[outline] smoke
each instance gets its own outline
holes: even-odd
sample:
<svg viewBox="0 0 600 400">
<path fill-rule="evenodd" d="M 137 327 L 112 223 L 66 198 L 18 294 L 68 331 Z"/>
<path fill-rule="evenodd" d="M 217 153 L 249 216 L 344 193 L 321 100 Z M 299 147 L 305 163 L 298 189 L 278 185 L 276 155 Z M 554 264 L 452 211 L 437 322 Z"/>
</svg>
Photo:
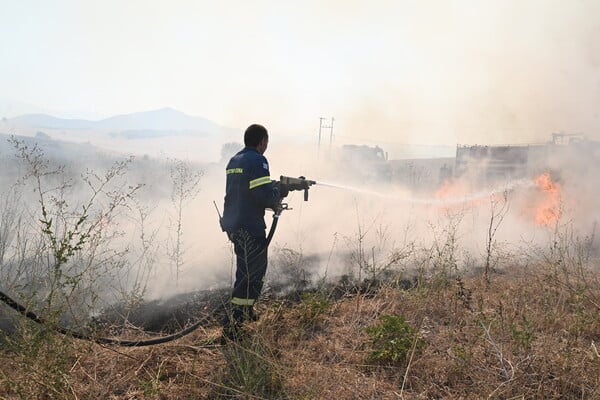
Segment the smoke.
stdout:
<svg viewBox="0 0 600 400">
<path fill-rule="evenodd" d="M 278 133 L 292 136 L 314 134 L 318 128 L 318 116 L 335 116 L 337 141 L 349 137 L 382 142 L 430 144 L 428 145 L 544 143 L 550 133 L 560 131 L 579 133 L 598 139 L 599 116 L 596 105 L 600 102 L 599 53 L 597 37 L 600 33 L 599 5 L 595 2 L 530 1 L 526 2 L 504 1 L 469 4 L 428 1 L 419 3 L 381 2 L 376 5 L 351 3 L 338 7 L 316 5 L 273 10 L 271 49 L 275 55 L 272 80 L 279 89 L 250 90 L 250 94 L 239 93 L 226 121 L 235 126 L 243 126 L 248 120 L 260 120 Z M 304 31 L 305 20 L 311 20 L 312 33 Z"/>
<path fill-rule="evenodd" d="M 329 267 L 344 271 L 358 240 L 364 249 L 377 248 L 382 254 L 415 243 L 428 248 L 458 219 L 459 241 L 473 253 L 481 254 L 495 198 L 507 191 L 510 209 L 498 231 L 498 240 L 544 240 L 549 227 L 535 225 L 532 209 L 543 194 L 521 176 L 486 186 L 468 174 L 450 183 L 451 197 L 435 197 L 442 185 L 437 167 L 404 164 L 393 176 L 380 176 L 368 163 L 337 160 L 335 148 L 344 143 L 380 145 L 386 150 L 394 144 L 448 145 L 546 142 L 554 131 L 582 132 L 592 139 L 598 138 L 600 91 L 599 3 L 592 1 L 532 1 L 491 1 L 465 5 L 461 2 L 305 2 L 301 5 L 260 2 L 221 17 L 220 7 L 163 8 L 145 20 L 156 23 L 151 42 L 133 25 L 122 31 L 92 35 L 101 45 L 88 55 L 89 69 L 102 90 L 89 90 L 96 96 L 119 92 L 118 103 L 143 110 L 149 102 L 163 107 L 165 101 L 194 115 L 204 115 L 224 125 L 244 127 L 253 122 L 265 124 L 272 135 L 268 154 L 273 179 L 280 175 L 301 176 L 342 187 L 314 186 L 306 203 L 300 193 L 292 193 L 287 200 L 292 210 L 284 212 L 273 243 L 273 253 L 286 248 L 322 260 L 314 263 L 321 274 Z M 231 283 L 233 263 L 230 245 L 219 227 L 213 201 L 222 209 L 225 181 L 220 151 L 222 143 L 215 139 L 163 138 L 135 140 L 93 137 L 94 144 L 138 155 L 134 178 L 145 184 L 142 200 L 149 209 L 148 227 L 160 231 L 154 242 L 161 248 L 151 277 L 150 294 L 156 296 Z M 598 154 L 549 157 L 548 168 L 562 190 L 562 221 L 569 221 L 588 233 L 599 216 L 595 206 Z M 204 172 L 198 195 L 185 204 L 182 216 L 184 263 L 178 281 L 164 249 L 172 240 L 174 217 L 168 166 L 160 160 L 166 156 L 186 160 Z M 335 118 L 332 147 L 325 136 L 320 149 L 316 144 L 320 116 Z M 147 80 L 120 67 L 138 70 L 137 54 L 160 56 L 142 75 L 167 77 Z M 206 32 L 197 30 L 200 12 L 210 16 L 211 38 L 226 38 L 226 42 L 207 40 Z M 95 20 L 110 20 L 111 8 L 87 9 Z M 83 102 L 78 84 L 77 104 L 113 104 L 116 97 Z M 124 61 L 102 70 L 103 61 L 122 53 Z M 74 38 L 86 38 L 70 33 L 71 25 L 62 23 L 61 33 Z M 44 82 L 69 82 L 56 72 Z M 172 60 L 180 60 L 181 72 L 172 75 Z M 90 140 L 94 133 L 80 132 L 81 141 Z M 51 87 L 53 94 L 75 92 Z M 126 21 L 129 8 L 117 15 Z M 130 241 L 138 240 L 132 224 Z M 526 180 L 543 171 L 529 171 Z"/>
<path fill-rule="evenodd" d="M 597 146 L 572 146 L 568 152 L 544 154 L 544 168 L 527 170 L 525 176 L 509 176 L 494 182 L 481 182 L 480 172 L 489 169 L 489 162 L 474 163 L 466 174 L 446 182 L 439 178 L 439 165 L 384 162 L 395 169 L 388 175 L 367 160 L 349 161 L 337 156 L 341 143 L 380 145 L 387 151 L 397 144 L 443 145 L 544 143 L 553 132 L 582 133 L 591 139 L 600 139 L 600 41 L 600 3 L 593 1 L 570 2 L 533 0 L 524 3 L 515 1 L 462 2 L 305 2 L 302 6 L 255 4 L 223 20 L 217 7 L 211 10 L 210 38 L 226 38 L 225 42 L 207 39 L 206 31 L 196 31 L 202 7 L 190 11 L 185 24 L 162 17 L 168 9 L 156 13 L 161 21 L 151 41 L 131 24 L 117 49 L 97 33 L 93 35 L 99 43 L 75 72 L 49 56 L 52 68 L 43 75 L 44 85 L 35 85 L 37 62 L 25 63 L 8 88 L 34 98 L 46 86 L 45 102 L 67 94 L 61 105 L 78 109 L 80 104 L 93 104 L 96 112 L 111 113 L 105 107 L 121 106 L 119 112 L 171 105 L 195 115 L 203 115 L 224 125 L 240 127 L 240 138 L 169 137 L 132 141 L 125 138 L 100 136 L 92 132 L 52 132 L 54 138 L 93 143 L 108 151 L 100 156 L 78 148 L 46 147 L 51 156 L 69 153 L 69 178 L 77 178 L 85 169 L 104 170 L 117 151 L 136 155 L 127 181 L 144 184 L 136 201 L 108 231 L 122 235 L 111 250 L 133 267 L 128 274 L 105 278 L 103 285 L 112 292 L 132 288 L 139 277 L 147 283 L 145 298 L 151 300 L 202 289 L 231 287 L 235 272 L 235 259 L 229 242 L 219 226 L 214 201 L 222 212 L 225 185 L 224 162 L 220 153 L 223 142 L 240 141 L 242 128 L 253 122 L 265 124 L 272 135 L 268 153 L 272 176 L 303 176 L 319 182 L 310 189 L 308 203 L 295 191 L 286 200 L 291 208 L 282 215 L 270 251 L 269 283 L 283 287 L 361 273 L 365 266 L 384 267 L 393 259 L 397 268 L 408 271 L 449 250 L 459 270 L 481 267 L 492 227 L 496 258 L 528 254 L 535 249 L 549 248 L 559 235 L 594 238 L 600 211 L 597 206 L 600 151 Z M 184 203 L 180 217 L 171 196 L 173 188 L 167 157 L 185 160 L 192 169 L 203 172 L 199 192 Z M 2 147 L 2 187 L 10 188 L 19 172 L 9 155 L 12 150 Z M 320 148 L 316 145 L 319 118 L 335 117 L 332 146 L 326 133 Z M 36 195 L 28 192 L 21 197 L 28 218 L 35 217 L 27 229 L 34 229 L 39 212 Z M 547 194 L 533 179 L 546 171 L 560 191 L 549 203 Z M 180 266 L 174 264 L 177 223 L 181 222 Z M 69 192 L 69 205 L 80 204 L 84 184 Z M 544 206 L 555 219 L 541 225 L 535 216 Z M 140 76 L 138 57 L 151 61 Z M 87 82 L 80 71 L 94 71 L 94 82 Z M 93 88 L 94 99 L 86 98 L 79 88 Z M 178 26 L 177 34 L 167 34 L 169 22 Z M 64 26 L 66 37 L 84 40 Z M 77 89 L 65 87 L 74 75 Z M 178 60 L 178 74 L 172 74 L 173 60 Z M 75 153 L 85 162 L 72 163 Z M 73 45 L 72 55 L 85 47 Z M 53 52 L 53 46 L 45 46 L 44 54 Z M 116 53 L 124 59 L 114 64 Z M 267 227 L 272 220 L 267 210 Z"/>
<path fill-rule="evenodd" d="M 317 256 L 320 261 L 318 268 L 311 263 L 312 272 L 319 276 L 340 276 L 358 268 L 357 257 L 363 257 L 366 264 L 383 265 L 389 256 L 410 248 L 418 248 L 433 253 L 453 236 L 458 268 L 481 265 L 481 259 L 486 252 L 491 226 L 494 232 L 493 240 L 497 257 L 509 254 L 522 256 L 547 247 L 561 235 L 570 235 L 570 241 L 593 237 L 600 214 L 595 206 L 598 191 L 593 184 L 598 175 L 599 142 L 575 142 L 565 146 L 549 145 L 526 149 L 530 155 L 521 172 L 512 164 L 503 167 L 500 177 L 494 159 L 484 159 L 470 165 L 467 172 L 449 181 L 428 180 L 424 188 L 406 183 L 400 176 L 373 175 L 374 164 L 364 161 L 357 165 L 322 156 L 318 159 L 316 150 L 294 146 L 294 150 L 286 152 L 275 148 L 270 155 L 272 170 L 289 166 L 293 176 L 304 175 L 319 182 L 310 189 L 310 200 L 304 203 L 300 193 L 293 193 L 288 200 L 293 210 L 283 213 L 272 248 L 290 249 L 308 256 Z M 557 188 L 554 194 L 535 182 L 536 178 L 545 173 Z M 542 224 L 536 217 L 541 210 L 556 216 Z M 432 160 L 429 171 L 437 179 L 439 172 L 438 165 Z M 533 157 L 534 152 L 544 152 L 543 160 Z M 410 270 L 416 266 L 407 261 L 402 267 Z M 297 174 L 299 163 L 305 168 Z"/>
<path fill-rule="evenodd" d="M 491 225 L 495 228 L 494 240 L 496 257 L 527 253 L 546 246 L 568 228 L 574 237 L 593 236 L 600 213 L 596 206 L 597 190 L 594 184 L 599 172 L 600 147 L 597 142 L 575 142 L 564 146 L 551 145 L 528 149 L 530 157 L 522 176 L 511 176 L 512 163 L 507 166 L 505 177 L 486 179 L 495 165 L 490 159 L 475 159 L 461 176 L 453 162 L 448 165 L 455 171 L 449 179 L 442 179 L 439 161 L 424 159 L 418 168 L 408 161 L 347 158 L 339 148 L 292 141 L 272 134 L 267 154 L 272 178 L 278 180 L 280 175 L 306 177 L 317 182 L 309 191 L 309 200 L 304 202 L 302 192 L 292 192 L 285 200 L 291 208 L 282 214 L 270 249 L 269 284 L 279 288 L 294 287 L 299 281 L 308 286 L 320 280 L 336 280 L 343 276 L 358 277 L 390 265 L 409 273 L 423 262 L 451 249 L 457 268 L 467 271 L 482 265 Z M 191 171 L 202 172 L 197 192 L 183 200 L 179 217 L 171 170 L 174 158 L 135 157 L 125 180 L 114 190 L 122 190 L 132 184 L 144 184 L 136 194 L 136 200 L 105 225 L 106 237 L 114 238 L 105 251 L 127 261 L 125 273 L 102 281 L 108 293 L 129 290 L 142 280 L 147 284 L 144 298 L 150 300 L 198 290 L 231 287 L 235 273 L 235 259 L 231 245 L 219 227 L 216 206 L 222 211 L 225 183 L 225 160 L 202 162 L 204 155 L 197 153 L 198 159 L 182 160 Z M 86 163 L 75 162 L 74 154 L 84 154 L 79 147 L 49 140 L 45 147 L 61 164 L 67 163 L 68 180 L 77 181 L 83 170 L 104 171 L 111 163 L 115 154 L 86 154 Z M 1 152 L 6 187 L 24 172 L 10 155 L 11 149 L 3 147 Z M 78 208 L 90 190 L 82 183 L 69 187 L 65 195 L 69 206 Z M 549 194 L 533 179 L 544 172 L 558 188 L 559 195 L 549 202 Z M 23 203 L 29 216 L 39 216 L 36 194 L 23 188 Z M 540 224 L 535 217 L 541 207 L 550 207 L 549 214 L 557 217 L 546 224 Z M 178 228 L 181 234 L 179 259 L 174 259 Z M 271 212 L 266 211 L 267 227 L 272 223 Z"/>
<path fill-rule="evenodd" d="M 86 4 L 67 9 L 58 5 L 33 10 L 30 5 L 15 5 L 2 14 L 5 30 L 19 32 L 18 40 L 4 40 L 5 68 L 4 94 L 57 109 L 79 109 L 81 104 L 89 104 L 94 112 L 108 115 L 169 105 L 193 115 L 201 115 L 227 126 L 244 127 L 252 121 L 262 122 L 275 133 L 289 136 L 314 135 L 319 116 L 335 116 L 337 138 L 350 137 L 399 143 L 435 144 L 524 143 L 544 141 L 549 133 L 557 131 L 580 132 L 598 138 L 600 87 L 599 60 L 600 4 L 591 0 L 568 2 L 557 0 L 454 2 L 430 1 L 379 1 L 375 4 L 351 1 L 304 2 L 296 4 L 268 1 L 234 7 L 180 2 L 176 4 L 151 4 L 146 15 L 140 16 L 136 7 L 109 1 L 101 7 Z M 40 53 L 48 68 L 38 69 Z M 103 28 L 110 23 L 120 29 L 108 30 Z M 95 42 L 93 49 L 85 44 Z"/>
</svg>

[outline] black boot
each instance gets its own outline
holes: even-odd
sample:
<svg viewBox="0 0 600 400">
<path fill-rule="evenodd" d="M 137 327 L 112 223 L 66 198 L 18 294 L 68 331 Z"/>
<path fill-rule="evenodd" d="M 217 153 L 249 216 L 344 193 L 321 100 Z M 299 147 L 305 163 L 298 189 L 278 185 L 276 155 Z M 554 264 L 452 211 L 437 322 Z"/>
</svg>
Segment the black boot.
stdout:
<svg viewBox="0 0 600 400">
<path fill-rule="evenodd" d="M 223 326 L 222 336 L 221 341 L 223 345 L 229 341 L 238 341 L 243 335 L 242 324 L 237 323 L 233 323 L 228 325 Z"/>
<path fill-rule="evenodd" d="M 235 341 L 240 339 L 243 333 L 242 327 L 243 323 L 246 319 L 247 314 L 244 306 L 233 305 L 231 309 L 227 310 L 223 322 L 223 329 L 222 338 L 224 342 L 228 341 Z"/>
<path fill-rule="evenodd" d="M 246 306 L 244 312 L 244 320 L 253 322 L 258 321 L 259 317 L 258 316 L 254 311 L 252 306 Z"/>
</svg>

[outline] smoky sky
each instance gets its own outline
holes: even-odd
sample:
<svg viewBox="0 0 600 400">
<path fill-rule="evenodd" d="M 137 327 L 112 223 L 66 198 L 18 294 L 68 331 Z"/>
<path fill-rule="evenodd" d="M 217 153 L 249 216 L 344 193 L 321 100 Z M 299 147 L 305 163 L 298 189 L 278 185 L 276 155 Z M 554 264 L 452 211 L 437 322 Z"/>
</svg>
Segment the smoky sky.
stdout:
<svg viewBox="0 0 600 400">
<path fill-rule="evenodd" d="M 334 144 L 414 143 L 430 145 L 535 143 L 548 141 L 552 132 L 582 133 L 599 140 L 600 72 L 600 3 L 596 1 L 464 1 L 380 1 L 372 3 L 353 1 L 311 1 L 294 4 L 266 1 L 220 5 L 195 2 L 106 2 L 96 5 L 64 1 L 50 5 L 10 4 L 0 16 L 0 79 L 4 97 L 58 111 L 78 110 L 108 116 L 168 106 L 234 128 L 241 132 L 251 123 L 261 123 L 270 130 L 272 145 L 268 153 L 272 176 L 289 175 L 338 182 L 335 173 L 346 166 L 327 165 L 314 148 L 320 117 L 335 117 Z M 443 237 L 451 221 L 444 209 L 406 202 L 415 195 L 400 185 L 375 188 L 382 196 L 361 192 L 363 183 L 351 182 L 358 190 L 339 190 L 316 185 L 306 203 L 297 192 L 288 198 L 291 208 L 282 218 L 272 249 L 288 248 L 315 255 L 351 253 L 359 231 L 368 231 L 364 246 L 374 249 L 383 237 L 388 240 L 380 254 L 418 239 L 424 248 Z M 219 230 L 213 200 L 221 207 L 225 188 L 222 164 L 205 168 L 199 195 L 186 208 L 183 228 L 186 251 L 183 280 L 176 284 L 161 278 L 172 273 L 165 262 L 155 270 L 153 292 L 163 294 L 222 283 L 232 271 L 231 250 L 225 235 Z M 587 226 L 598 218 L 594 205 L 596 172 L 574 175 L 567 165 L 561 165 L 566 204 Z M 549 229 L 534 225 L 526 210 L 536 196 L 525 186 L 514 198 L 511 210 L 497 238 L 544 241 Z M 461 243 L 481 256 L 490 211 L 488 201 L 457 213 L 461 216 Z M 133 144 L 144 152 L 161 151 L 161 146 L 196 161 L 217 161 L 220 143 L 202 144 L 171 140 L 168 148 L 162 141 Z M 163 236 L 168 238 L 172 205 L 167 197 L 152 205 L 157 225 L 165 228 Z M 301 146 L 290 137 L 303 137 L 311 146 Z M 153 183 L 168 194 L 169 181 Z M 65 139 L 75 139 L 77 134 L 67 131 Z M 201 156 L 211 146 L 210 160 Z"/>
<path fill-rule="evenodd" d="M 424 144 L 526 143 L 545 141 L 552 132 L 575 132 L 597 137 L 598 117 L 597 105 L 600 101 L 600 19 L 600 5 L 594 1 L 496 1 L 476 2 L 466 1 L 381 1 L 370 3 L 351 1 L 311 1 L 294 4 L 268 1 L 214 5 L 185 1 L 174 4 L 159 2 L 104 2 L 102 6 L 64 1 L 50 5 L 10 4 L 0 18 L 0 56 L 4 62 L 0 66 L 3 97 L 60 112 L 75 110 L 105 116 L 170 106 L 192 115 L 203 116 L 223 125 L 241 129 L 253 122 L 262 122 L 280 135 L 315 137 L 319 117 L 336 117 L 336 138 L 340 143 L 350 137 L 368 140 Z"/>
</svg>

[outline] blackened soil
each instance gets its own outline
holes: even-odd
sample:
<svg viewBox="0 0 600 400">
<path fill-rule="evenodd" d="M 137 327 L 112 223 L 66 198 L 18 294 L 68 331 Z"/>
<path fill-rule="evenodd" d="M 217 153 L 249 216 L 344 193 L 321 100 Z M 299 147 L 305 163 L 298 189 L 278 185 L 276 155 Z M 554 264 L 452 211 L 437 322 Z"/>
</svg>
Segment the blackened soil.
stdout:
<svg viewBox="0 0 600 400">
<path fill-rule="evenodd" d="M 118 304 L 107 308 L 99 315 L 94 318 L 93 325 L 102 330 L 110 330 L 112 335 L 118 333 L 118 329 L 127 329 L 136 328 L 148 332 L 175 333 L 188 326 L 199 321 L 203 321 L 201 325 L 207 327 L 220 323 L 225 313 L 225 305 L 229 301 L 230 290 L 221 289 L 217 290 L 207 290 L 182 294 L 163 300 L 157 300 L 143 303 L 134 307 L 128 307 Z"/>
</svg>

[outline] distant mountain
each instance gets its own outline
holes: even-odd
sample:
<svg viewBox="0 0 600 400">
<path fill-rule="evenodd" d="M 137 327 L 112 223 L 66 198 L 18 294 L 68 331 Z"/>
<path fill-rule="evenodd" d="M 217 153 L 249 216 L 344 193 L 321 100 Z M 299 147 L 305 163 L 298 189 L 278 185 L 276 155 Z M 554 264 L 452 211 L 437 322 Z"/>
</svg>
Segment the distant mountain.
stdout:
<svg viewBox="0 0 600 400">
<path fill-rule="evenodd" d="M 155 130 L 197 130 L 209 132 L 219 127 L 214 123 L 204 118 L 191 116 L 171 108 L 163 108 L 158 110 L 134 113 L 115 116 L 97 122 L 98 127 L 105 129 L 138 130 L 150 129 Z"/>
<path fill-rule="evenodd" d="M 5 118 L 9 118 L 28 113 L 41 113 L 52 114 L 48 110 L 37 106 L 26 103 L 21 102 L 10 99 L 0 97 L 0 119 Z"/>
<path fill-rule="evenodd" d="M 41 129 L 74 130 L 101 130 L 116 133 L 135 131 L 137 136 L 147 131 L 148 136 L 156 136 L 158 131 L 163 134 L 166 132 L 183 131 L 187 134 L 195 134 L 200 133 L 205 134 L 233 133 L 232 129 L 223 127 L 205 118 L 191 116 L 171 108 L 163 108 L 156 110 L 119 115 L 96 121 L 81 119 L 69 119 L 59 118 L 44 114 L 27 114 L 5 120 L 10 124 L 25 126 Z"/>
<path fill-rule="evenodd" d="M 69 163 L 84 160 L 90 161 L 95 159 L 116 157 L 118 153 L 99 148 L 90 143 L 77 143 L 60 140 L 54 140 L 41 132 L 34 137 L 30 136 L 24 136 L 11 134 L 11 135 L 0 133 L 0 154 L 5 156 L 11 154 L 16 154 L 15 147 L 9 140 L 11 138 L 23 143 L 31 148 L 37 146 L 42 149 L 45 156 L 61 163 Z"/>
<path fill-rule="evenodd" d="M 67 130 L 74 129 L 93 129 L 95 122 L 93 121 L 77 119 L 65 119 L 59 118 L 45 114 L 27 114 L 7 119 L 7 123 L 43 129 L 63 129 Z"/>
</svg>

